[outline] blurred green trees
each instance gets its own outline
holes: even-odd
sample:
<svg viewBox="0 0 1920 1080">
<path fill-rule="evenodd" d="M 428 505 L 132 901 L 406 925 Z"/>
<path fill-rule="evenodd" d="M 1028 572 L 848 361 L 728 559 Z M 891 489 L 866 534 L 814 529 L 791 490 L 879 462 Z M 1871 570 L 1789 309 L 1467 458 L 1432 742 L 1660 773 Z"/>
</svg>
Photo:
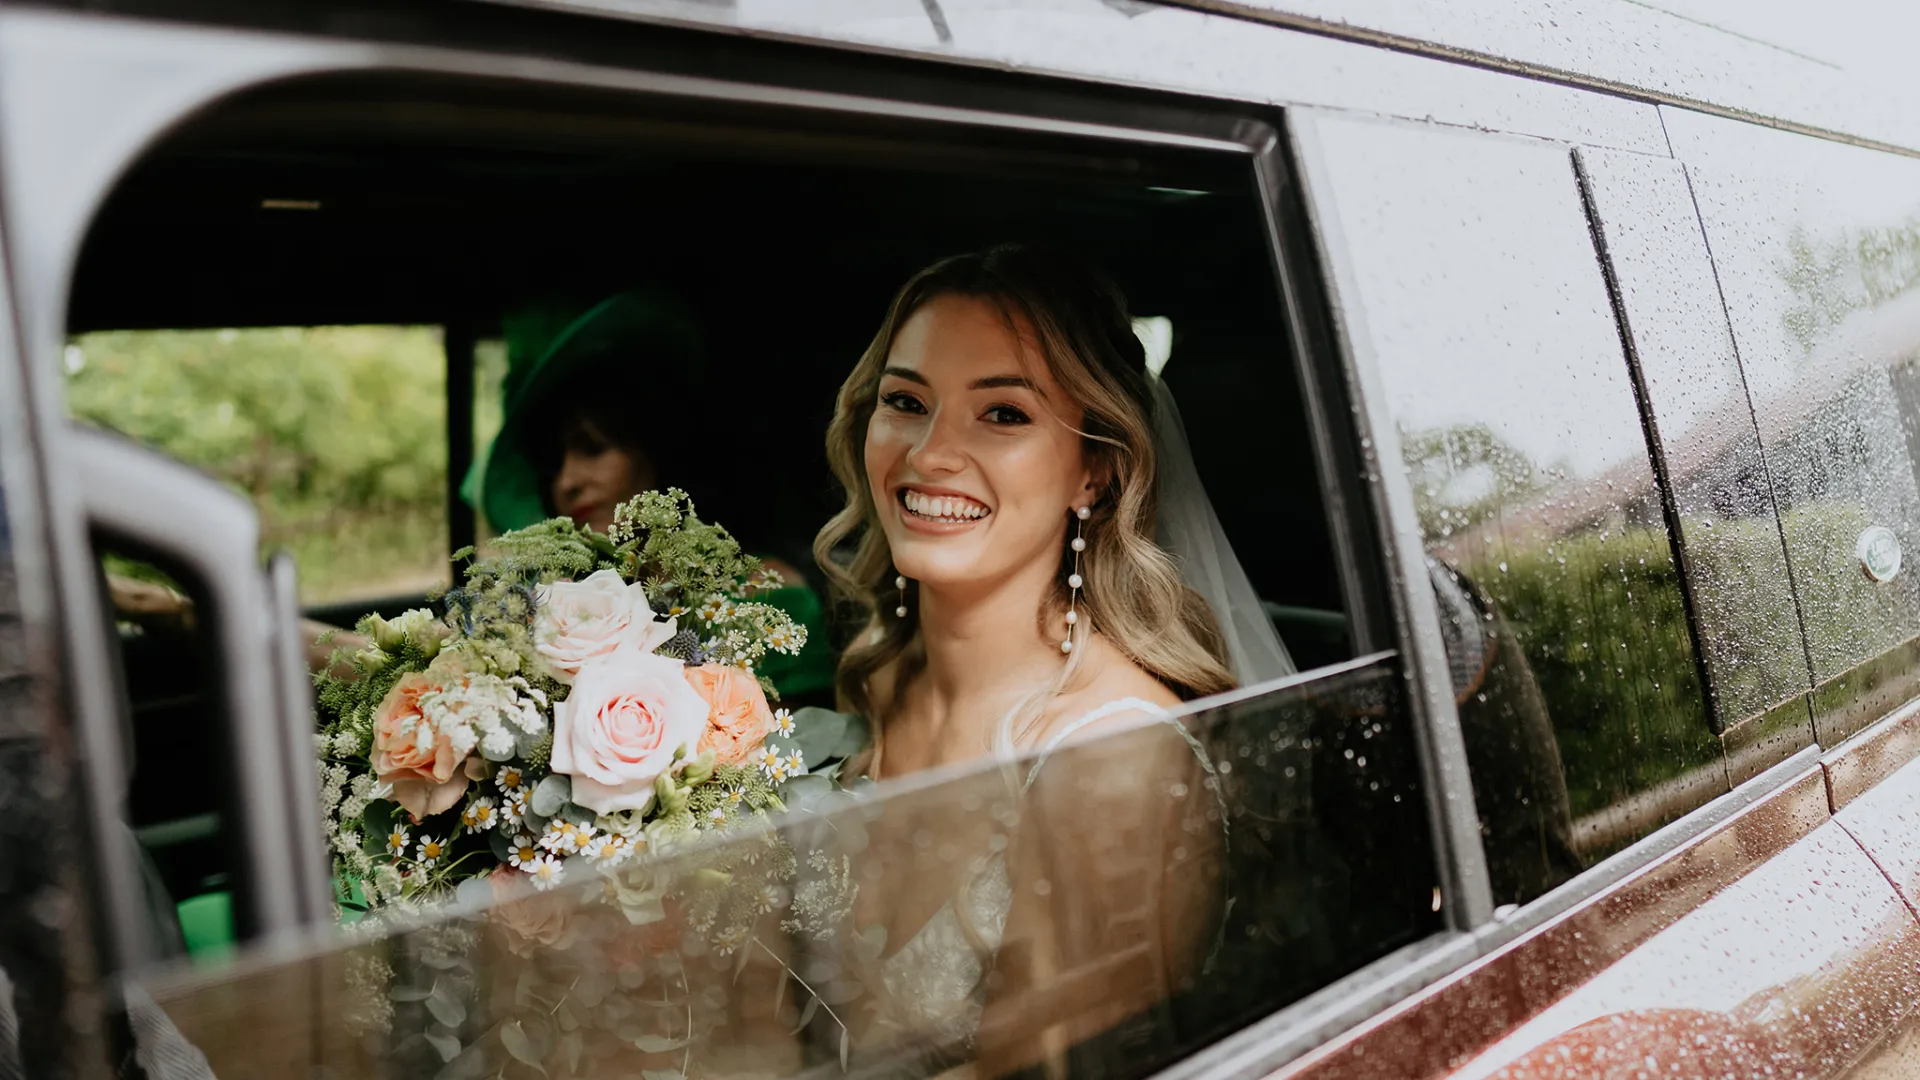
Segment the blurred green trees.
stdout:
<svg viewBox="0 0 1920 1080">
<path fill-rule="evenodd" d="M 288 548 L 299 562 L 303 599 L 308 603 L 421 591 L 447 580 L 445 362 L 439 328 L 378 326 L 175 331 L 122 331 L 86 335 L 71 342 L 65 356 L 69 409 L 77 419 L 117 431 L 215 475 L 248 496 L 259 509 L 266 546 Z"/>
</svg>

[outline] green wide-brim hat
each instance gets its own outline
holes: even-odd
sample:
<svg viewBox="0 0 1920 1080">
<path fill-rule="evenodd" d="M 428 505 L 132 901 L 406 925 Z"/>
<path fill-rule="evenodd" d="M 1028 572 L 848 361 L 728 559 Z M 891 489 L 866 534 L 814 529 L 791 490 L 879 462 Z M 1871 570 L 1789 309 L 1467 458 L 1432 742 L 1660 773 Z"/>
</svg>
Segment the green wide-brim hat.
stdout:
<svg viewBox="0 0 1920 1080">
<path fill-rule="evenodd" d="M 663 382 L 675 386 L 690 385 L 702 361 L 702 344 L 692 318 L 681 303 L 669 295 L 649 290 L 633 290 L 610 297 L 577 316 L 564 305 L 544 304 L 521 309 L 502 318 L 509 367 L 503 382 L 504 416 L 500 431 L 472 466 L 462 484 L 462 498 L 478 509 L 496 532 L 526 527 L 547 518 L 540 479 L 528 450 L 541 433 L 535 430 L 550 396 L 582 372 L 600 364 L 639 366 L 661 373 Z M 632 376 L 610 380 L 615 385 L 632 385 Z"/>
</svg>

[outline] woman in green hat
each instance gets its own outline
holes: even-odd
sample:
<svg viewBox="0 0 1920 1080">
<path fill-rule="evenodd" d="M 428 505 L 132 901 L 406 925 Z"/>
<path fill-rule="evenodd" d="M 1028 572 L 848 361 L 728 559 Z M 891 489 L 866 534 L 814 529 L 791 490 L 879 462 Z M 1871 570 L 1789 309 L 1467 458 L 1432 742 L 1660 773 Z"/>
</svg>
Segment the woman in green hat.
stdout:
<svg viewBox="0 0 1920 1080">
<path fill-rule="evenodd" d="M 503 322 L 508 356 L 503 427 L 466 479 L 461 492 L 497 532 L 521 528 L 561 514 L 603 532 L 612 524 L 614 509 L 638 493 L 671 485 L 688 491 L 707 514 L 727 523 L 699 478 L 714 469 L 714 443 L 695 404 L 718 398 L 706 385 L 701 338 L 684 308 L 667 294 L 630 291 L 613 296 L 574 318 L 562 306 L 542 305 L 510 314 Z M 763 562 L 789 583 L 757 598 L 782 608 L 808 629 L 808 644 L 798 656 L 768 656 L 760 668 L 790 704 L 815 696 L 829 705 L 835 671 L 820 600 L 793 566 L 763 555 Z"/>
</svg>

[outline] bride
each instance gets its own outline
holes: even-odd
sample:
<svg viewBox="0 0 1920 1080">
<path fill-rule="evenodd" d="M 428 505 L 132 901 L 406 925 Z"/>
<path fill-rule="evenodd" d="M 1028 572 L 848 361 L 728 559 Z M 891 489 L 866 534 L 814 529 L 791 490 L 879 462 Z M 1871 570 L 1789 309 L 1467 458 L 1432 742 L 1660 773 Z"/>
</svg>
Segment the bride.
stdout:
<svg viewBox="0 0 1920 1080">
<path fill-rule="evenodd" d="M 937 1047 L 940 1067 L 977 1055 L 994 1069 L 1034 1064 L 1147 1005 L 1107 978 L 1072 1001 L 1069 975 L 1113 966 L 1101 933 L 1142 898 L 1101 898 L 1094 882 L 1114 868 L 1084 864 L 1117 836 L 1162 838 L 1133 860 L 1129 889 L 1152 897 L 1149 935 L 1166 944 L 1145 968 L 1155 998 L 1196 962 L 1220 912 L 1217 867 L 1201 867 L 1203 848 L 1219 848 L 1223 824 L 1217 806 L 1183 794 L 1207 788 L 1212 765 L 1168 712 L 1183 702 L 1292 670 L 1194 478 L 1170 399 L 1146 365 L 1119 290 L 1092 267 L 1045 249 L 1010 245 L 942 260 L 908 280 L 840 393 L 826 444 L 848 504 L 816 538 L 815 555 L 840 596 L 866 610 L 866 627 L 840 660 L 837 689 L 845 707 L 875 719 L 865 773 L 877 781 L 989 757 L 1015 761 L 1024 822 L 1047 821 L 978 856 L 952 879 L 893 880 L 863 896 L 859 917 L 884 927 L 889 953 L 879 960 L 881 1029 Z M 1049 809 L 1044 761 L 1100 735 L 1145 727 L 1181 736 L 1078 771 Z M 1212 822 L 1193 843 L 1193 810 L 1210 813 Z M 1188 581 L 1213 584 L 1211 605 Z"/>
</svg>

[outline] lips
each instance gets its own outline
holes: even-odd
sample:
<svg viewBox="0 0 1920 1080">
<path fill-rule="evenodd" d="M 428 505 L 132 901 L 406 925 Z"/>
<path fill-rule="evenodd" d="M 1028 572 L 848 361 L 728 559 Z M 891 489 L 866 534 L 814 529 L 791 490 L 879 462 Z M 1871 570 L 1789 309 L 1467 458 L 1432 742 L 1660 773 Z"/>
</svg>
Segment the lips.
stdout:
<svg viewBox="0 0 1920 1080">
<path fill-rule="evenodd" d="M 946 524 L 966 524 L 986 518 L 993 511 L 982 502 L 963 495 L 948 493 L 937 494 L 904 487 L 897 493 L 904 511 L 912 517 L 925 521 Z"/>
</svg>

